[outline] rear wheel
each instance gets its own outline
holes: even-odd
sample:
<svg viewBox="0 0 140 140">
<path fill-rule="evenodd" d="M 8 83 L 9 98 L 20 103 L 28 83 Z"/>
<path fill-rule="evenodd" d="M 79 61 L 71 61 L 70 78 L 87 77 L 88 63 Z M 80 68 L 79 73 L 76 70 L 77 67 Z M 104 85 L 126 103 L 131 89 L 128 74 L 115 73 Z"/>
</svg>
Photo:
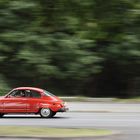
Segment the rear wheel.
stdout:
<svg viewBox="0 0 140 140">
<path fill-rule="evenodd" d="M 44 118 L 50 118 L 54 116 L 56 114 L 53 114 L 53 111 L 48 108 L 42 108 L 40 111 L 40 116 Z"/>
<path fill-rule="evenodd" d="M 0 113 L 0 118 L 1 118 L 5 115 L 3 113 Z"/>
</svg>

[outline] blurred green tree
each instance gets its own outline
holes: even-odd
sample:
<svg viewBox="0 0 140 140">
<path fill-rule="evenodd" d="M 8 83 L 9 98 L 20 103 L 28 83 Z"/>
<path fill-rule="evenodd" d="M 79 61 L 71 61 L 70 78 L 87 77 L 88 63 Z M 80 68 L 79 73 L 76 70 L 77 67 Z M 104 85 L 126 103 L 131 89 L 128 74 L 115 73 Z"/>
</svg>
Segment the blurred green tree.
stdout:
<svg viewBox="0 0 140 140">
<path fill-rule="evenodd" d="M 139 18 L 140 14 L 139 9 L 140 5 L 139 1 L 121 0 L 110 0 L 106 1 L 100 0 L 88 0 L 84 1 L 80 0 L 73 0 L 69 1 L 65 0 L 40 0 L 36 1 L 30 0 L 0 0 L 0 65 L 1 67 L 0 72 L 11 86 L 11 87 L 20 86 L 37 86 L 43 88 L 49 88 L 53 91 L 60 94 L 77 95 L 81 94 L 91 96 L 133 96 L 139 94 L 139 88 L 138 86 L 140 82 L 139 67 L 140 58 L 139 37 Z"/>
</svg>

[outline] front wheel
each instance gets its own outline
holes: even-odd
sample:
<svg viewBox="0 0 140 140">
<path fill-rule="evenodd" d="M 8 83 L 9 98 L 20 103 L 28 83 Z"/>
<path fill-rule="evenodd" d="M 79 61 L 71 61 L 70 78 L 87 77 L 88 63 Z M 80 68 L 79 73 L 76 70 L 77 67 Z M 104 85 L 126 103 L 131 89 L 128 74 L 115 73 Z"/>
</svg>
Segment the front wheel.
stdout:
<svg viewBox="0 0 140 140">
<path fill-rule="evenodd" d="M 44 118 L 50 118 L 54 116 L 53 113 L 53 111 L 48 108 L 42 108 L 40 111 L 40 116 Z"/>
</svg>

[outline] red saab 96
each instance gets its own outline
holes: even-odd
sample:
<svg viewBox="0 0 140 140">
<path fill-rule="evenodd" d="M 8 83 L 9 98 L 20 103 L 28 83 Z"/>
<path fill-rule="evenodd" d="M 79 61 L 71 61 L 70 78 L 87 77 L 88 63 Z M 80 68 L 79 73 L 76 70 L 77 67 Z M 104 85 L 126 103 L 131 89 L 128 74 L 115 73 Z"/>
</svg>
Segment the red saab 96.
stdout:
<svg viewBox="0 0 140 140">
<path fill-rule="evenodd" d="M 29 113 L 40 114 L 41 117 L 49 118 L 54 116 L 57 112 L 65 112 L 69 109 L 66 107 L 66 103 L 54 95 L 47 91 L 39 88 L 29 87 L 18 87 L 20 88 L 16 88 L 11 91 L 6 95 L 2 97 L 0 97 L 0 117 L 2 117 L 6 114 L 12 113 Z"/>
</svg>

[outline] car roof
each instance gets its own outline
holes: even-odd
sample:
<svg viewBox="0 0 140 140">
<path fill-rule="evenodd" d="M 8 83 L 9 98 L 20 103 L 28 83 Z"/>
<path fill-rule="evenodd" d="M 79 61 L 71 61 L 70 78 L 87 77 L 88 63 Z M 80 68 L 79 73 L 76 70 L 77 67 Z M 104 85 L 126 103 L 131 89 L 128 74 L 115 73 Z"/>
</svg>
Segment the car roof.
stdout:
<svg viewBox="0 0 140 140">
<path fill-rule="evenodd" d="M 35 87 L 16 87 L 18 88 L 14 88 L 14 90 L 34 90 L 39 92 L 43 92 L 43 89 Z"/>
</svg>

